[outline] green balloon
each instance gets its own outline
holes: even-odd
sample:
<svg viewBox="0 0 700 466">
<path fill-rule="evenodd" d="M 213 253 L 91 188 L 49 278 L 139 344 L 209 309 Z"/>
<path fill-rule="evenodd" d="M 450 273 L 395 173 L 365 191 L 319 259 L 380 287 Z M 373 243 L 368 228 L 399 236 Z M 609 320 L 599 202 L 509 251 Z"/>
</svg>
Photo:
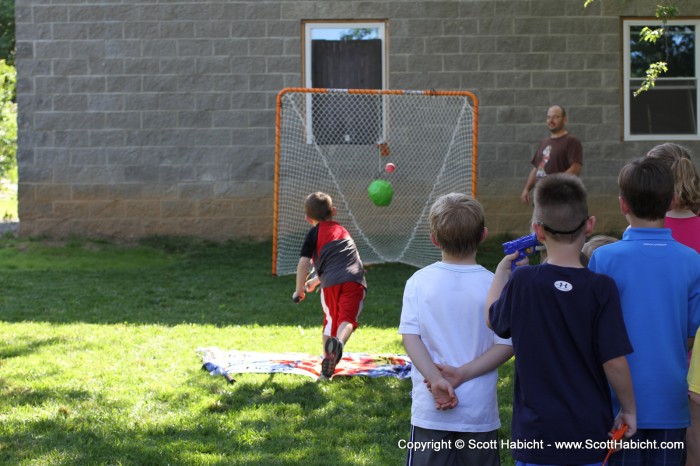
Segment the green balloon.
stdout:
<svg viewBox="0 0 700 466">
<path fill-rule="evenodd" d="M 378 179 L 371 182 L 367 189 L 369 197 L 376 206 L 388 206 L 391 202 L 394 192 L 392 184 L 385 180 Z"/>
</svg>

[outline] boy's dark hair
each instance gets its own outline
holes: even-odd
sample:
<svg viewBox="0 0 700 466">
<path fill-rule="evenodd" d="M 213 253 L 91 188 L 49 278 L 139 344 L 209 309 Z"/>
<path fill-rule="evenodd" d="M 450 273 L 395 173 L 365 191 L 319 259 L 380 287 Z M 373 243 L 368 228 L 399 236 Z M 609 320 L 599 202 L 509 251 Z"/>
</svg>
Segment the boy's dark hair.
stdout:
<svg viewBox="0 0 700 466">
<path fill-rule="evenodd" d="M 333 206 L 332 198 L 328 194 L 321 192 L 316 192 L 308 195 L 305 201 L 305 212 L 307 216 L 313 220 L 321 222 L 322 221 L 330 220 L 333 216 L 332 212 Z"/>
<path fill-rule="evenodd" d="M 673 174 L 668 166 L 661 160 L 651 157 L 644 157 L 633 160 L 624 166 L 619 173 L 618 182 L 621 197 L 626 201 L 633 215 L 637 218 L 652 221 L 663 219 L 670 208 L 673 199 L 675 182 Z"/>
<path fill-rule="evenodd" d="M 538 181 L 535 187 L 534 201 L 535 205 L 535 221 L 542 226 L 547 234 L 557 241 L 568 243 L 574 242 L 584 231 L 585 222 L 589 218 L 587 202 L 587 192 L 581 180 L 576 176 L 565 174 L 552 174 Z"/>
<path fill-rule="evenodd" d="M 442 196 L 435 201 L 431 207 L 429 215 L 429 222 L 431 233 L 442 250 L 449 255 L 460 258 L 469 256 L 475 253 L 482 239 L 485 223 L 483 207 L 479 202 L 465 194 L 457 193 L 451 193 Z"/>
</svg>

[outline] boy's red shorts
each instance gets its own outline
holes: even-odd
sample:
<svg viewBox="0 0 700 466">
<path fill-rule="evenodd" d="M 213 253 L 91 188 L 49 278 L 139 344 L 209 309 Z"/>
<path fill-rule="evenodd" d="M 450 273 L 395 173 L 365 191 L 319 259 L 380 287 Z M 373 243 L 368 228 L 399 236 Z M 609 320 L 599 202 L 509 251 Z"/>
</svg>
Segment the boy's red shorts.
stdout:
<svg viewBox="0 0 700 466">
<path fill-rule="evenodd" d="M 351 323 L 354 330 L 358 325 L 358 320 L 362 310 L 362 306 L 365 294 L 365 289 L 361 284 L 354 282 L 346 282 L 321 289 L 321 302 L 324 312 L 324 317 L 323 334 L 329 336 L 336 336 L 338 327 L 341 322 L 347 322 Z"/>
</svg>

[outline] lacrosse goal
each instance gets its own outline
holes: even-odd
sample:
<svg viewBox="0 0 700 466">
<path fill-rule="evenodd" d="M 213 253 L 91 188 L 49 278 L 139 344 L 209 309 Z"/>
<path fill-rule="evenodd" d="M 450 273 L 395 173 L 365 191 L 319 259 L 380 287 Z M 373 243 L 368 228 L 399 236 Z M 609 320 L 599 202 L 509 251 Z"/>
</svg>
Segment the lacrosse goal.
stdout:
<svg viewBox="0 0 700 466">
<path fill-rule="evenodd" d="M 431 242 L 427 219 L 430 207 L 437 197 L 452 192 L 461 192 L 476 195 L 478 101 L 471 92 L 442 91 L 358 90 L 286 88 L 277 96 L 272 274 L 278 275 L 295 273 L 301 245 L 310 226 L 305 220 L 303 202 L 309 193 L 322 190 L 332 197 L 337 211 L 335 219 L 347 229 L 354 239 L 364 263 L 400 262 L 421 267 L 440 259 L 440 252 Z M 368 195 L 368 185 L 375 180 L 386 180 L 394 190 L 391 202 L 385 206 L 377 206 Z"/>
</svg>

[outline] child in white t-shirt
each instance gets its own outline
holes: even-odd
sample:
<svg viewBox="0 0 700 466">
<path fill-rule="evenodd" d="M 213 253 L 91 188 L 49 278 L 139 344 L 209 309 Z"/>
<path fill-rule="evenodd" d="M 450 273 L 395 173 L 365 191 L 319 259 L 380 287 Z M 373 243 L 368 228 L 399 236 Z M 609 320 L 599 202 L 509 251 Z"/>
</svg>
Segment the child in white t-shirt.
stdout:
<svg viewBox="0 0 700 466">
<path fill-rule="evenodd" d="M 437 199 L 431 209 L 429 218 L 432 240 L 442 253 L 442 260 L 417 271 L 406 283 L 399 331 L 405 348 L 412 361 L 412 383 L 411 440 L 414 445 L 432 445 L 436 448 L 409 449 L 408 465 L 460 464 L 499 465 L 498 430 L 500 426 L 496 390 L 498 376 L 497 367 L 513 356 L 511 342 L 497 337 L 486 325 L 483 317 L 487 294 L 494 274 L 476 263 L 477 247 L 487 236 L 482 205 L 464 194 L 451 193 Z M 479 445 L 484 448 L 455 448 L 461 441 L 466 445 Z"/>
</svg>

